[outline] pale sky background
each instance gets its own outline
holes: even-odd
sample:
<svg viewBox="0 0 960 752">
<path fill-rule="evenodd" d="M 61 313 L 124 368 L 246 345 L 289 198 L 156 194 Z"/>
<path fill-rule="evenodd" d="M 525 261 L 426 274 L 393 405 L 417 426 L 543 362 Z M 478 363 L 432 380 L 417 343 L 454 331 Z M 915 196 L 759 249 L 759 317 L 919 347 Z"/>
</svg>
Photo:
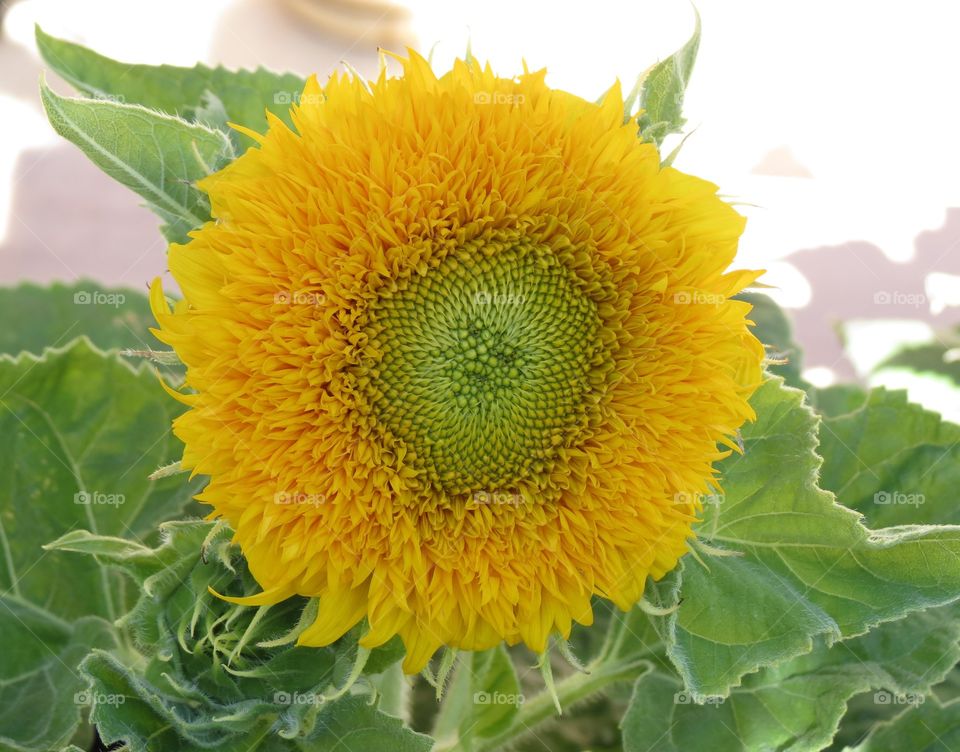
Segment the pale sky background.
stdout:
<svg viewBox="0 0 960 752">
<path fill-rule="evenodd" d="M 795 311 L 812 376 L 825 383 L 836 373 L 852 376 L 850 361 L 840 362 L 834 326 L 842 319 L 910 319 L 908 326 L 859 327 L 854 369 L 862 372 L 899 338 L 918 339 L 960 321 L 960 140 L 957 136 L 960 4 L 931 0 L 892 3 L 810 0 L 699 0 L 704 39 L 685 107 L 692 134 L 676 162 L 677 167 L 715 181 L 749 218 L 738 264 L 768 269 L 775 298 Z M 23 0 L 8 11 L 0 53 L 0 114 L 5 128 L 0 162 L 0 271 L 4 281 L 91 278 L 137 287 L 164 266 L 153 220 L 131 199 L 111 190 L 47 126 L 34 95 L 40 64 L 34 55 L 33 24 L 125 61 L 190 65 L 199 61 L 327 74 L 343 58 L 367 75 L 375 72 L 377 43 L 399 50 L 405 40 L 427 53 L 435 44 L 434 65 L 441 70 L 471 42 L 475 56 L 488 59 L 502 76 L 520 71 L 522 58 L 533 68 L 548 67 L 548 82 L 593 100 L 619 77 L 626 91 L 649 64 L 673 52 L 693 29 L 693 8 L 686 0 L 559 2 L 470 2 L 358 0 L 354 17 L 325 17 L 323 31 L 289 9 L 308 0 L 84 0 Z M 99 220 L 119 216 L 129 225 L 116 231 L 120 256 L 88 247 Z M 923 306 L 877 306 L 876 292 L 924 294 Z M 85 204 L 46 223 L 36 206 L 71 201 L 79 192 Z M 813 286 L 827 291 L 811 299 L 811 277 L 827 277 Z M 70 89 L 52 78 L 61 93 Z"/>
</svg>

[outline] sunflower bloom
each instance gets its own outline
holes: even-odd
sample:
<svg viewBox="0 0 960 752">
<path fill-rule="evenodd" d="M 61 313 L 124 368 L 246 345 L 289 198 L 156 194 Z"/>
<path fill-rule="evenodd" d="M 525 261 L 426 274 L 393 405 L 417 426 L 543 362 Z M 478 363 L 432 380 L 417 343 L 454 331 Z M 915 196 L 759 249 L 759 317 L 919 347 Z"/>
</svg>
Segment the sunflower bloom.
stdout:
<svg viewBox="0 0 960 752">
<path fill-rule="evenodd" d="M 199 499 L 230 523 L 263 593 L 240 602 L 267 605 L 297 594 L 319 598 L 318 618 L 300 637 L 301 645 L 326 646 L 366 618 L 363 646 L 374 648 L 399 633 L 406 647 L 405 671 L 420 671 L 440 645 L 472 650 L 521 642 L 542 653 L 552 635 L 592 621 L 591 597 L 599 594 L 626 611 L 641 598 L 647 577 L 662 577 L 688 548 L 702 495 L 718 486 L 712 464 L 734 448 L 737 428 L 753 416 L 748 399 L 761 380 L 762 347 L 749 331 L 749 305 L 730 298 L 757 279 L 759 272 L 728 272 L 744 220 L 716 195 L 716 186 L 660 164 L 656 147 L 638 140 L 636 121 L 625 123 L 619 85 L 597 105 L 546 86 L 544 70 L 507 80 L 468 60 L 438 78 L 424 59 L 411 52 L 400 77 L 381 76 L 375 83 L 335 74 L 323 88 L 311 77 L 292 112 L 293 130 L 274 117 L 255 147 L 203 182 L 215 219 L 169 250 L 169 267 L 184 296 L 172 311 L 156 281 L 151 296 L 160 339 L 174 348 L 187 367 L 186 411 L 173 426 L 185 445 L 182 466 L 211 477 Z"/>
</svg>

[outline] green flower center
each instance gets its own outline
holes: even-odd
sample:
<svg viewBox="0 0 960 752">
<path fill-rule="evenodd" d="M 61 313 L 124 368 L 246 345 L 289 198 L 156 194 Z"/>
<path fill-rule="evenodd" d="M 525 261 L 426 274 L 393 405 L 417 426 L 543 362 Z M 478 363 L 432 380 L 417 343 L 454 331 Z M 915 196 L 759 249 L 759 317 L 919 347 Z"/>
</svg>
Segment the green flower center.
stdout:
<svg viewBox="0 0 960 752">
<path fill-rule="evenodd" d="M 377 361 L 365 383 L 376 418 L 407 446 L 407 458 L 433 486 L 451 494 L 495 492 L 549 468 L 560 447 L 568 446 L 587 420 L 592 367 L 602 358 L 601 323 L 595 302 L 582 291 L 579 281 L 548 249 L 521 244 L 504 247 L 456 251 L 425 272 L 405 278 L 380 295 L 371 309 L 366 329 Z"/>
</svg>

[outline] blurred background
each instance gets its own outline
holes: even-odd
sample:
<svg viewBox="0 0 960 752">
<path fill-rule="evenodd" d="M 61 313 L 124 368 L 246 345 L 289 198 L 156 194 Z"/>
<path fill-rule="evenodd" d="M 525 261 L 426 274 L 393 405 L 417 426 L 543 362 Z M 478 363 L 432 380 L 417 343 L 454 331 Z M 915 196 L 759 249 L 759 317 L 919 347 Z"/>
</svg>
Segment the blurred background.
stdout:
<svg viewBox="0 0 960 752">
<path fill-rule="evenodd" d="M 960 180 L 956 71 L 960 70 L 960 45 L 955 44 L 960 5 L 934 0 L 895 3 L 734 0 L 698 0 L 704 36 L 685 107 L 690 135 L 674 165 L 714 181 L 749 219 L 738 266 L 768 269 L 769 294 L 788 310 L 801 348 L 803 376 L 818 386 L 851 379 L 910 388 L 912 398 L 960 421 Z M 141 289 L 166 266 L 157 220 L 132 193 L 114 183 L 50 129 L 40 107 L 36 85 L 42 68 L 33 39 L 33 25 L 122 61 L 192 65 L 197 62 L 325 75 L 345 62 L 371 78 L 377 71 L 377 48 L 433 50 L 434 67 L 443 71 L 468 45 L 503 76 L 519 72 L 523 63 L 548 69 L 548 83 L 593 100 L 619 78 L 627 91 L 644 69 L 687 41 L 695 21 L 687 0 L 546 3 L 487 0 L 483 3 L 373 0 L 4 0 L 0 56 L 0 114 L 4 135 L 0 161 L 0 283 L 90 280 Z M 48 73 L 53 89 L 70 94 L 70 86 Z M 900 368 L 905 347 L 914 367 Z"/>
</svg>

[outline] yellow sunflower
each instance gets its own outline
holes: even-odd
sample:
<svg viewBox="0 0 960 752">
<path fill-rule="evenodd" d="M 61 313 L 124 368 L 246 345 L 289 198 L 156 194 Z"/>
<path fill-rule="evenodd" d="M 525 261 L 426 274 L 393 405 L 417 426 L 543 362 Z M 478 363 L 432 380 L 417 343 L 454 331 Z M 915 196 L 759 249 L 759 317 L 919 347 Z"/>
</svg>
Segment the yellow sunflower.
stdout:
<svg viewBox="0 0 960 752">
<path fill-rule="evenodd" d="M 323 88 L 311 77 L 292 112 L 293 130 L 274 117 L 265 136 L 243 130 L 259 144 L 199 185 L 211 200 L 214 220 L 169 250 L 169 267 L 185 298 L 171 311 L 156 281 L 151 294 L 160 339 L 174 348 L 187 367 L 187 392 L 176 394 L 189 408 L 173 425 L 186 447 L 182 465 L 211 478 L 199 499 L 230 523 L 263 593 L 243 603 L 271 604 L 294 594 L 319 597 L 318 619 L 300 637 L 301 645 L 326 646 L 366 617 L 362 646 L 376 647 L 399 633 L 406 647 L 405 671 L 420 671 L 440 645 L 473 650 L 521 642 L 542 653 L 552 633 L 568 636 L 573 621 L 589 625 L 594 594 L 628 610 L 640 599 L 647 577 L 659 578 L 673 568 L 687 547 L 702 495 L 717 485 L 712 464 L 727 453 L 742 422 L 753 417 L 748 398 L 760 382 L 763 348 L 748 329 L 749 305 L 729 298 L 757 279 L 758 272 L 728 272 L 744 222 L 708 182 L 660 165 L 657 148 L 638 139 L 636 120 L 625 123 L 619 85 L 597 105 L 546 86 L 544 70 L 502 79 L 473 61 L 459 61 L 440 78 L 412 51 L 399 78 L 383 74 L 373 83 L 335 74 Z"/>
</svg>

